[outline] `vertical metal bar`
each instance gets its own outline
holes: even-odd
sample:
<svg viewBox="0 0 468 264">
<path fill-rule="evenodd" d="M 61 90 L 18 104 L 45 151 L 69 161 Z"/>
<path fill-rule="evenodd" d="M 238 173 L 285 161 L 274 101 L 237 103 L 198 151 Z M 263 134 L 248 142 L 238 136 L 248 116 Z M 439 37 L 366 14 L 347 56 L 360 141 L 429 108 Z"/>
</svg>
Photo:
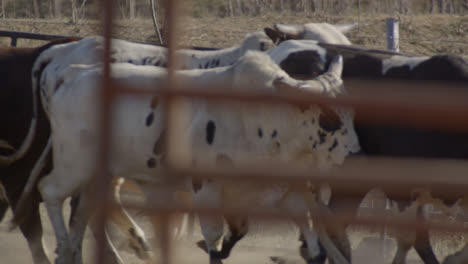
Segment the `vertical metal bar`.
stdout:
<svg viewBox="0 0 468 264">
<path fill-rule="evenodd" d="M 94 175 L 97 177 L 96 182 L 100 187 L 99 199 L 95 199 L 98 208 L 105 208 L 105 210 L 97 210 L 98 218 L 99 233 L 97 239 L 98 252 L 96 257 L 97 263 L 105 263 L 105 254 L 104 245 L 106 237 L 104 228 L 108 206 L 109 188 L 111 184 L 111 175 L 109 172 L 109 152 L 110 140 L 112 137 L 110 127 L 111 114 L 110 109 L 110 105 L 113 99 L 114 95 L 112 88 L 110 76 L 110 54 L 112 30 L 113 0 L 103 0 L 102 3 L 103 22 L 104 50 L 102 56 L 104 62 L 103 67 L 102 83 L 99 95 L 100 99 L 99 109 L 100 117 L 99 116 L 100 132 L 99 145 L 98 149 L 96 174 Z"/>
<path fill-rule="evenodd" d="M 176 38 L 178 29 L 177 18 L 177 14 L 178 0 L 165 0 L 167 23 L 164 25 L 168 27 L 167 34 L 168 60 L 168 76 L 167 89 L 172 89 L 175 85 L 175 71 L 177 66 L 176 64 L 175 51 L 177 43 L 176 42 Z M 156 234 L 159 238 L 162 253 L 161 256 L 161 263 L 168 264 L 172 263 L 171 247 L 170 226 L 170 214 L 167 212 L 162 213 L 160 210 L 158 220 L 159 228 L 155 230 L 159 230 L 160 234 Z M 166 132 L 168 144 L 166 144 L 167 161 L 171 160 L 170 147 L 173 136 L 171 127 L 172 117 L 174 117 L 174 107 L 175 109 L 174 98 L 168 96 L 166 106 L 165 127 L 167 128 Z M 166 176 L 171 177 L 171 174 Z"/>
<path fill-rule="evenodd" d="M 386 20 L 386 24 L 387 44 L 387 49 L 395 52 L 399 52 L 399 23 L 397 19 L 391 18 L 387 18 Z"/>
</svg>

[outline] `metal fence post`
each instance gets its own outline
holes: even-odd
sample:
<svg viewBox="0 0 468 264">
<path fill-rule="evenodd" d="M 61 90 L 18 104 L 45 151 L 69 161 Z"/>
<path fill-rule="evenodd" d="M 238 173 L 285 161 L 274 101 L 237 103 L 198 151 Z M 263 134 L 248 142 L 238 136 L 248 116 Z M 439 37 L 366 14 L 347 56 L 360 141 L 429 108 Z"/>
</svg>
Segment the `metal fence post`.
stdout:
<svg viewBox="0 0 468 264">
<path fill-rule="evenodd" d="M 399 52 L 399 22 L 397 19 L 391 18 L 387 18 L 386 20 L 386 24 L 387 44 L 387 49 L 395 52 Z"/>
</svg>

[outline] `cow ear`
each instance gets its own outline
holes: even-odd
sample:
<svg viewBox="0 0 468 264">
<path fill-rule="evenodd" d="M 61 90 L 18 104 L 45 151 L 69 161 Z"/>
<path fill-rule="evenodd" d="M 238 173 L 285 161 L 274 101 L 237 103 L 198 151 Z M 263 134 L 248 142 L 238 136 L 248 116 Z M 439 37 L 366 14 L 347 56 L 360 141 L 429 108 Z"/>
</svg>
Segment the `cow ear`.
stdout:
<svg viewBox="0 0 468 264">
<path fill-rule="evenodd" d="M 290 25 L 280 24 L 276 24 L 275 23 L 274 28 L 287 39 L 302 39 L 305 31 L 304 25 Z"/>
<path fill-rule="evenodd" d="M 279 33 L 274 29 L 266 27 L 264 29 L 265 34 L 271 39 L 273 43 L 278 44 L 280 41 L 281 43 L 281 37 Z"/>
</svg>

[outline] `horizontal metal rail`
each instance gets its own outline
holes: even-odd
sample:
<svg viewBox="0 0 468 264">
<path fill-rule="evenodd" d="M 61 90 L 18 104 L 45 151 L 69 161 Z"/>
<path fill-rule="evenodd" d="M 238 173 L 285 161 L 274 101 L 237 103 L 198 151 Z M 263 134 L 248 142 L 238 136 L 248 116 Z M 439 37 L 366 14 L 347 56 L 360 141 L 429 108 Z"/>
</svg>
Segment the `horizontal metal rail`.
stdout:
<svg viewBox="0 0 468 264">
<path fill-rule="evenodd" d="M 72 36 L 56 35 L 45 34 L 31 33 L 26 32 L 6 31 L 0 31 L 0 37 L 6 37 L 11 38 L 10 46 L 15 47 L 17 46 L 17 40 L 20 39 L 29 39 L 38 40 L 51 41 L 51 40 L 67 38 L 71 37 Z M 198 50 L 218 50 L 218 48 L 206 47 L 193 46 L 188 48 Z M 162 46 L 153 43 L 139 42 L 134 42 L 136 43 L 153 45 L 158 46 Z M 80 39 L 83 37 L 74 37 Z"/>
</svg>

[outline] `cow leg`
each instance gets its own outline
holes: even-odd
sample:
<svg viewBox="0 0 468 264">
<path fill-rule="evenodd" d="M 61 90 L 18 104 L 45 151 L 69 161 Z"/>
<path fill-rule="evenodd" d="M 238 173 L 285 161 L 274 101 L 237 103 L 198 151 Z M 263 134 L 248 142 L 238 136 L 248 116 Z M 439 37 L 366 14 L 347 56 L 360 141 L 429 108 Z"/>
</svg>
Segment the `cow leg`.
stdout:
<svg viewBox="0 0 468 264">
<path fill-rule="evenodd" d="M 10 207 L 9 203 L 6 199 L 2 197 L 1 199 L 0 197 L 0 221 L 2 221 L 5 216 L 5 215 L 7 212 L 9 207 Z"/>
<path fill-rule="evenodd" d="M 238 241 L 239 241 L 247 234 L 248 230 L 248 221 L 247 217 L 239 216 L 226 216 L 225 218 L 229 227 L 230 233 L 228 237 L 224 237 L 221 249 L 221 251 L 217 252 L 211 252 L 210 255 L 220 259 L 224 259 L 228 258 L 232 249 Z"/>
<path fill-rule="evenodd" d="M 402 264 L 406 263 L 406 258 L 409 251 L 414 244 L 416 235 L 414 230 L 406 229 L 400 229 L 395 231 L 395 237 L 397 244 L 397 251 L 391 264 Z M 416 215 L 417 207 L 419 207 L 415 204 L 410 205 L 405 201 L 396 201 L 399 210 L 398 217 L 405 217 L 411 219 L 415 219 Z"/>
<path fill-rule="evenodd" d="M 63 217 L 63 203 L 66 196 L 62 195 L 59 192 L 58 186 L 55 185 L 53 181 L 54 171 L 52 171 L 49 175 L 45 177 L 39 182 L 38 187 L 43 199 L 51 222 L 54 230 L 57 242 L 57 249 L 56 251 L 57 255 L 56 264 L 66 264 L 73 263 L 73 254 L 71 242 L 67 231 Z"/>
<path fill-rule="evenodd" d="M 46 254 L 45 247 L 42 240 L 43 232 L 39 209 L 40 194 L 37 191 L 32 194 L 34 196 L 31 200 L 31 204 L 29 205 L 28 216 L 24 218 L 19 227 L 22 233 L 26 239 L 31 253 L 34 264 L 51 264 Z M 5 182 L 5 186 L 8 186 L 5 191 L 11 206 L 12 210 L 14 211 L 17 205 L 19 198 L 21 194 L 21 189 L 24 185 L 15 185 L 9 182 Z"/>
<path fill-rule="evenodd" d="M 127 236 L 129 242 L 129 246 L 133 249 L 139 259 L 144 260 L 149 260 L 153 258 L 152 251 L 150 245 L 145 236 L 144 232 L 128 214 L 123 207 L 120 206 L 113 209 L 108 219 L 108 220 L 114 222 Z M 124 181 L 124 178 L 113 178 L 113 198 L 117 204 L 121 204 L 120 195 L 120 188 Z"/>
<path fill-rule="evenodd" d="M 210 257 L 210 264 L 222 263 L 219 257 L 221 253 L 224 235 L 223 230 L 224 221 L 222 215 L 210 215 L 200 214 L 199 217 L 201 231 L 204 238 L 204 247 L 202 241 L 198 242 L 198 245 L 208 253 Z M 200 207 L 221 208 L 222 198 L 220 186 L 214 181 L 205 180 L 198 182 L 192 182 L 193 200 L 195 207 Z"/>
<path fill-rule="evenodd" d="M 75 207 L 71 215 L 69 225 L 69 234 L 72 248 L 73 252 L 74 264 L 82 264 L 82 248 L 83 240 L 86 229 L 87 223 L 90 215 L 91 215 L 94 208 L 91 205 L 90 196 L 86 190 L 90 189 L 85 187 L 79 196 L 78 202 L 73 203 Z"/>
<path fill-rule="evenodd" d="M 119 254 L 117 250 L 110 239 L 108 235 L 108 234 L 107 230 L 104 234 L 105 235 L 103 249 L 101 250 L 104 250 L 106 263 L 116 263 L 120 264 L 124 263 Z M 98 239 L 100 225 L 95 221 L 98 220 L 94 217 L 91 217 L 91 218 L 88 225 L 92 233 L 96 240 Z"/>
<path fill-rule="evenodd" d="M 66 227 L 63 215 L 63 204 L 64 200 L 80 190 L 84 185 L 89 187 L 86 183 L 91 181 L 93 168 L 88 165 L 86 157 L 90 158 L 90 156 L 82 155 L 83 159 L 75 159 L 64 155 L 56 157 L 54 154 L 54 160 L 61 160 L 54 163 L 55 167 L 50 173 L 42 178 L 38 183 L 38 188 L 42 197 L 55 233 L 57 244 L 57 255 L 56 264 L 66 264 L 73 263 L 74 259 L 74 254 L 72 241 Z M 76 244 L 76 239 L 80 240 L 80 233 L 83 226 L 77 226 L 76 232 L 73 233 Z M 77 211 L 75 214 L 79 217 L 86 219 L 83 212 Z M 83 190 L 91 192 L 90 188 L 83 188 Z M 61 157 L 65 160 L 62 167 Z M 78 210 L 80 206 L 88 205 L 86 203 L 83 205 L 78 205 Z M 66 162 L 71 159 L 73 163 Z M 83 224 L 81 221 L 79 225 Z"/>
<path fill-rule="evenodd" d="M 428 228 L 426 222 L 425 214 L 424 214 L 422 206 L 419 206 L 417 213 L 418 221 L 420 223 L 424 223 L 421 228 L 416 229 L 416 238 L 414 248 L 425 264 L 440 264 L 436 257 L 433 251 L 432 247 L 430 243 Z"/>
<path fill-rule="evenodd" d="M 319 240 L 317 233 L 313 230 L 308 227 L 308 225 L 299 225 L 301 231 L 299 240 L 302 242 L 299 250 L 301 257 L 305 260 L 307 264 L 324 264 L 327 258 L 327 254 L 325 249 Z"/>
<path fill-rule="evenodd" d="M 329 215 L 326 221 L 329 225 L 328 224 L 327 230 L 330 235 L 330 237 L 334 243 L 349 262 L 352 260 L 351 253 L 351 248 L 349 240 L 346 231 L 346 226 L 341 223 L 337 223 L 333 218 L 333 214 L 342 211 L 355 212 L 356 214 L 362 199 L 361 197 L 342 197 L 332 196 L 329 202 L 329 208 L 332 212 L 326 213 Z M 323 206 L 321 207 L 327 211 L 325 207 Z"/>
<path fill-rule="evenodd" d="M 461 264 L 468 263 L 468 244 L 466 244 L 461 250 L 453 254 L 448 256 L 444 259 L 443 264 Z"/>
<path fill-rule="evenodd" d="M 342 255 L 334 245 L 330 244 L 330 239 L 324 230 L 323 224 L 321 230 L 321 235 L 325 240 L 326 246 L 323 246 L 319 240 L 319 235 L 317 231 L 311 228 L 311 224 L 306 214 L 310 210 L 316 210 L 318 209 L 315 195 L 307 190 L 302 190 L 300 194 L 295 192 L 289 192 L 285 198 L 284 198 L 280 208 L 290 211 L 298 215 L 303 214 L 304 218 L 302 221 L 298 220 L 295 221 L 299 228 L 301 233 L 300 240 L 303 242 L 300 248 L 300 254 L 308 264 L 321 264 L 325 263 L 327 256 L 326 247 L 330 252 L 330 254 L 341 260 L 336 263 L 348 263 Z"/>
<path fill-rule="evenodd" d="M 39 202 L 37 205 L 31 207 L 32 210 L 29 217 L 25 219 L 23 223 L 19 227 L 23 234 L 27 238 L 28 246 L 32 255 L 33 263 L 36 264 L 51 264 L 46 254 L 42 239 L 43 237 L 43 232 L 41 220 L 39 210 Z"/>
</svg>

